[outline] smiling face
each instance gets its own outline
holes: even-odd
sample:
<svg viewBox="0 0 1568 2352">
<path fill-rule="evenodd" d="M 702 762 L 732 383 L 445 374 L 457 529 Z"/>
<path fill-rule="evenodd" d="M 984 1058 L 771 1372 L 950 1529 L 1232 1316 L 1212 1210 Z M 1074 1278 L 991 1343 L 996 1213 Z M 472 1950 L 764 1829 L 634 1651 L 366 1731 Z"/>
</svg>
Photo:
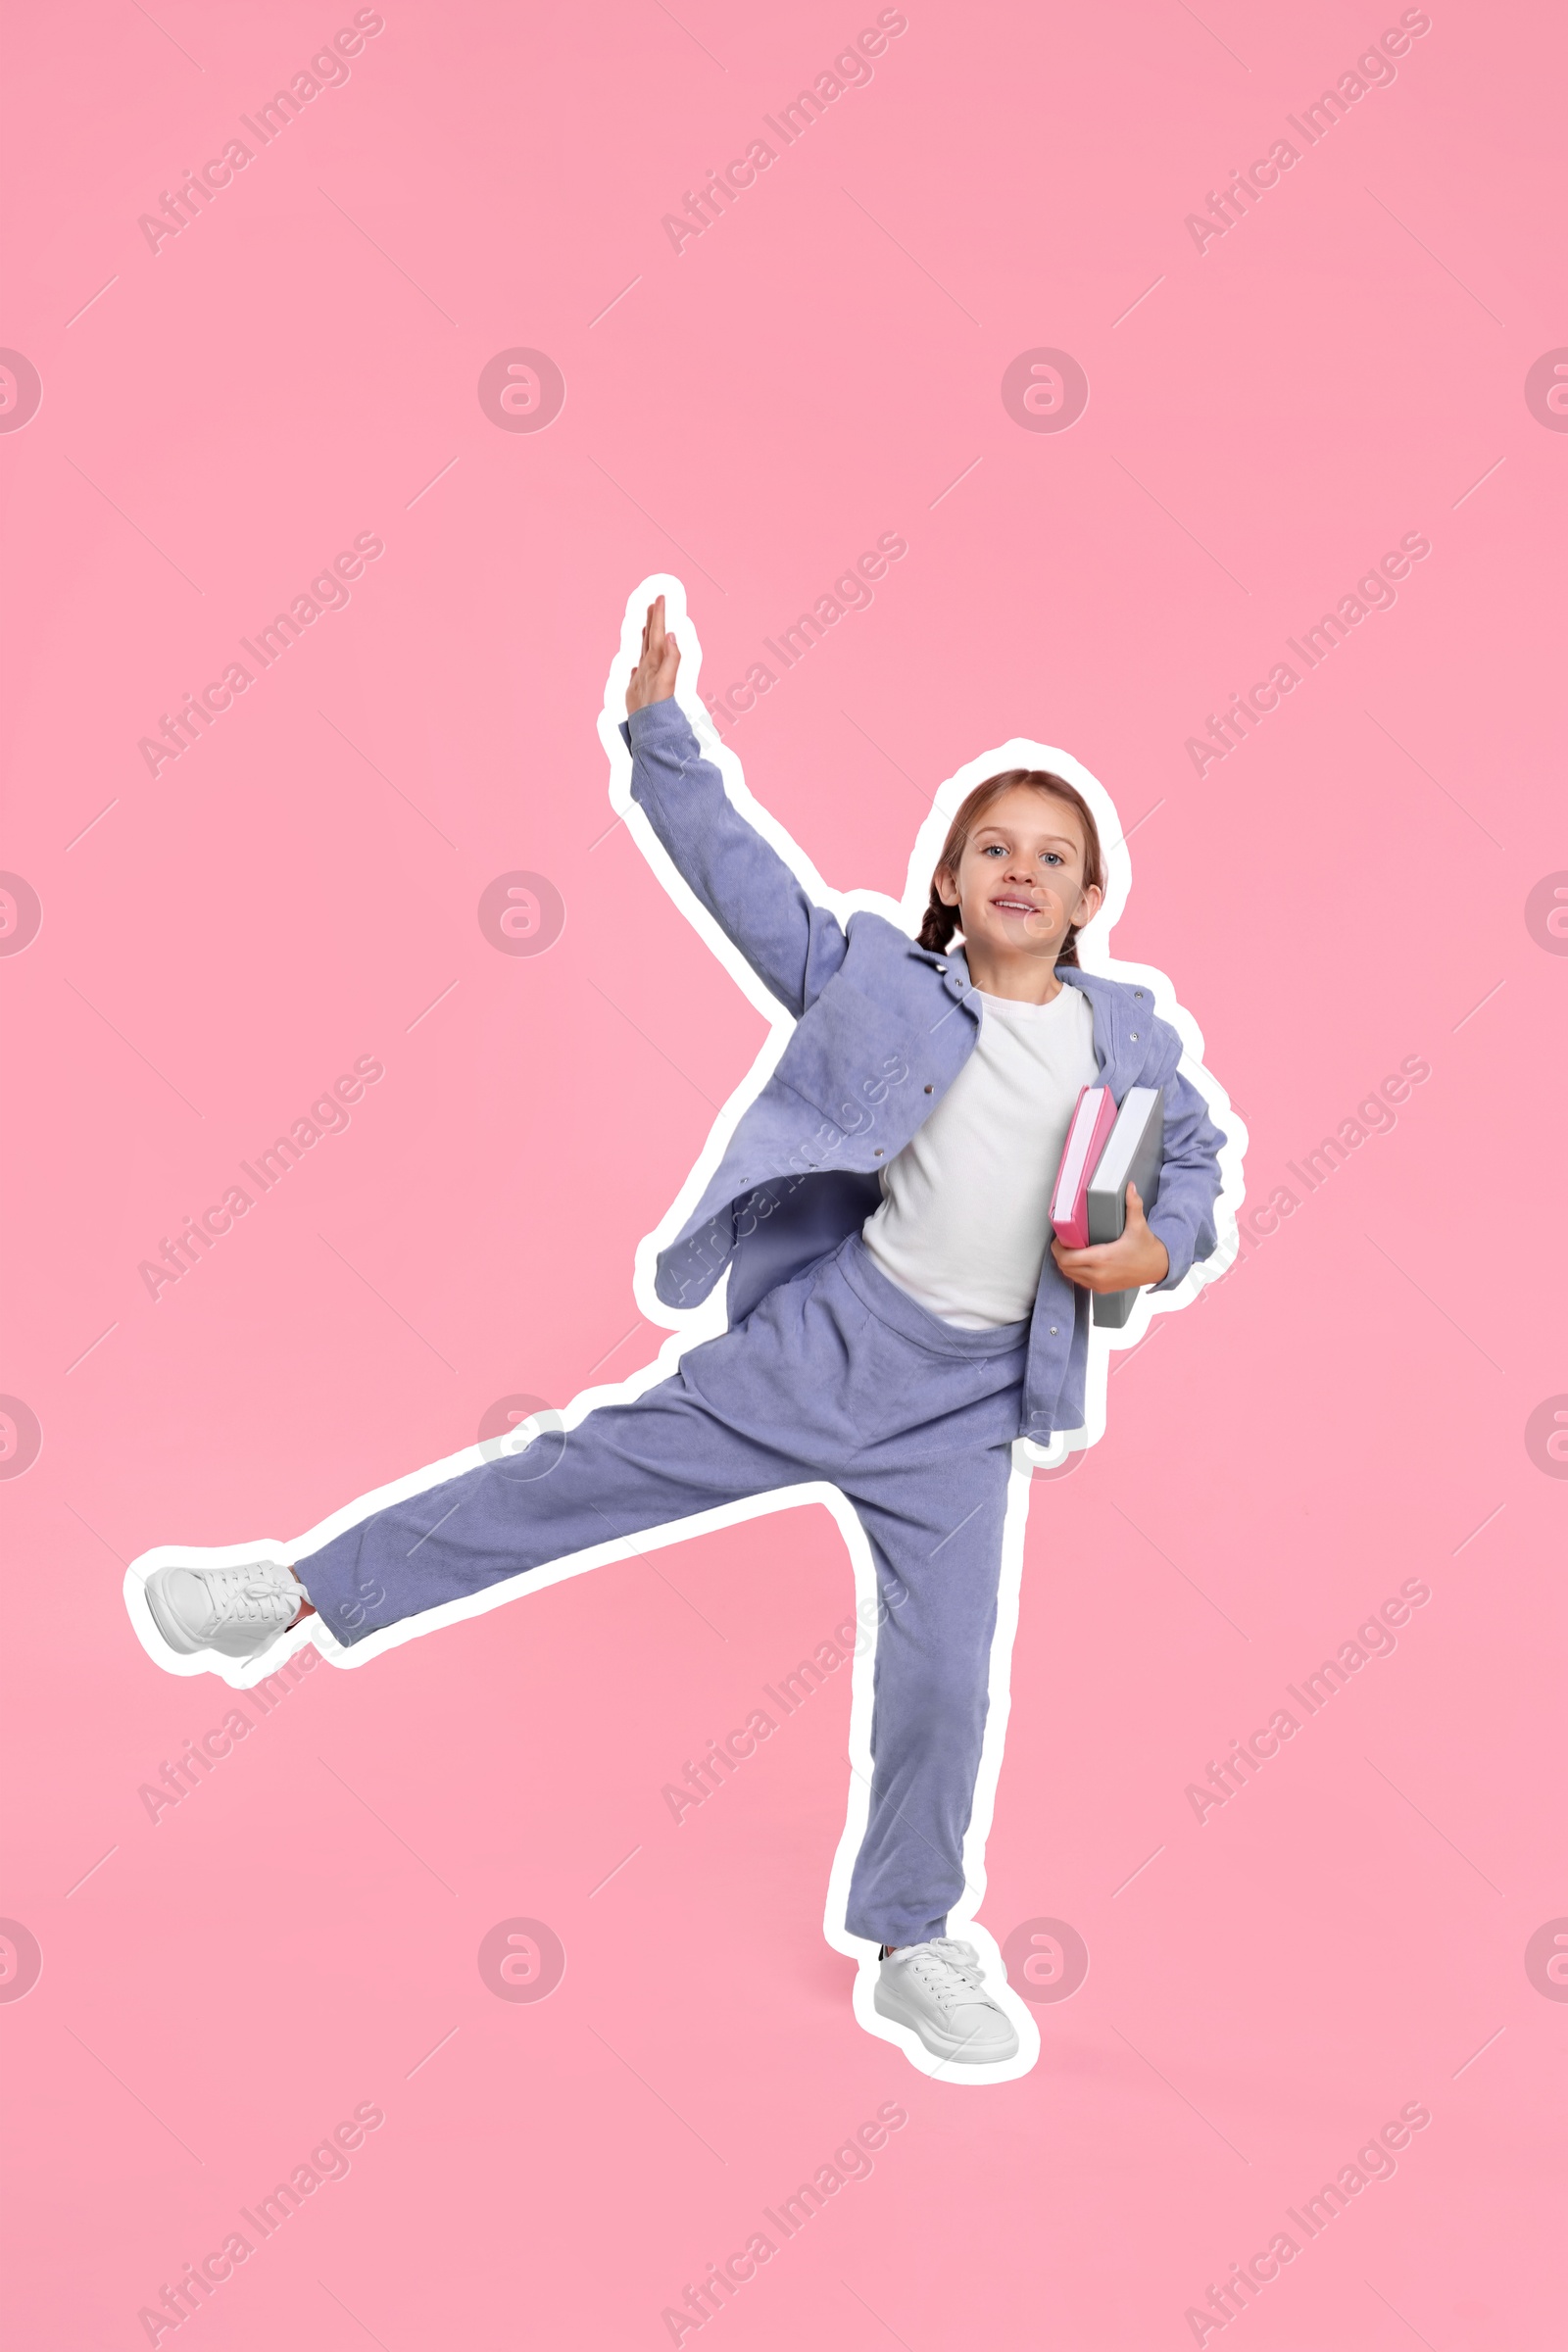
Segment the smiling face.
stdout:
<svg viewBox="0 0 1568 2352">
<path fill-rule="evenodd" d="M 1025 785 L 1013 786 L 991 805 L 965 841 L 955 876 L 940 869 L 934 884 L 944 903 L 956 908 L 973 968 L 974 951 L 1007 960 L 1024 955 L 1049 966 L 1055 961 L 1070 927 L 1086 925 L 1102 902 L 1102 890 L 1085 881 L 1086 840 L 1078 811 L 1054 794 Z"/>
</svg>

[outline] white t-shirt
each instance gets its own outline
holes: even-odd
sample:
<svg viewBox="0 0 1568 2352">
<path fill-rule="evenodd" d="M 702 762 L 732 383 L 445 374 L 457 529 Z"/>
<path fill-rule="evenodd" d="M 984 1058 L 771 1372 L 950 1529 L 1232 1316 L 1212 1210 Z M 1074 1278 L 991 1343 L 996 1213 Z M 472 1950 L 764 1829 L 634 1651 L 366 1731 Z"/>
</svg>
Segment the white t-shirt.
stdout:
<svg viewBox="0 0 1568 2352">
<path fill-rule="evenodd" d="M 982 1015 L 974 1050 L 946 1096 L 882 1175 L 883 1200 L 861 1231 L 879 1268 L 933 1314 L 962 1329 L 989 1329 L 1029 1316 L 1051 1237 L 1049 1201 L 1079 1090 L 1098 1081 L 1088 993 L 1066 982 L 1050 1004 L 1033 1005 L 975 992 Z"/>
</svg>

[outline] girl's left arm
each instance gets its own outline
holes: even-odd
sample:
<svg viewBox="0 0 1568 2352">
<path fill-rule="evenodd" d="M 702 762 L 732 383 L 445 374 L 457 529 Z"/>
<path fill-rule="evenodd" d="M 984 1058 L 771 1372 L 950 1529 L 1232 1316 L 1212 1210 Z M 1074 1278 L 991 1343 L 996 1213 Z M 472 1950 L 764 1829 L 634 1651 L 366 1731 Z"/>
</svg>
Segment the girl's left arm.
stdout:
<svg viewBox="0 0 1568 2352">
<path fill-rule="evenodd" d="M 1225 1138 L 1208 1116 L 1206 1102 L 1196 1087 L 1178 1069 L 1165 1081 L 1164 1145 L 1157 1200 L 1148 1215 L 1149 1230 L 1164 1245 L 1170 1261 L 1168 1274 L 1151 1287 L 1158 1292 L 1174 1289 L 1184 1280 L 1195 1262 L 1210 1256 L 1218 1244 L 1212 1213 L 1221 1187 L 1218 1152 Z"/>
</svg>

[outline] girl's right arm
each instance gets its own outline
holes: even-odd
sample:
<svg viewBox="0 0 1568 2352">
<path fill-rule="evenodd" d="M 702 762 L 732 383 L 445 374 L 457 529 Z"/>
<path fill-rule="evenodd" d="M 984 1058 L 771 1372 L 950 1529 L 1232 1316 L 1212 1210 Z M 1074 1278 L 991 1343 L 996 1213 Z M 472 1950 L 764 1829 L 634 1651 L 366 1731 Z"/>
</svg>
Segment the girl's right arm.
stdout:
<svg viewBox="0 0 1568 2352">
<path fill-rule="evenodd" d="M 691 725 L 672 695 L 680 657 L 674 638 L 664 631 L 662 597 L 649 610 L 641 658 L 628 685 L 626 737 L 633 755 L 632 792 L 682 877 L 773 995 L 799 1019 L 838 969 L 848 945 L 836 916 L 813 904 L 789 866 L 733 807 L 717 768 L 705 758 Z"/>
</svg>

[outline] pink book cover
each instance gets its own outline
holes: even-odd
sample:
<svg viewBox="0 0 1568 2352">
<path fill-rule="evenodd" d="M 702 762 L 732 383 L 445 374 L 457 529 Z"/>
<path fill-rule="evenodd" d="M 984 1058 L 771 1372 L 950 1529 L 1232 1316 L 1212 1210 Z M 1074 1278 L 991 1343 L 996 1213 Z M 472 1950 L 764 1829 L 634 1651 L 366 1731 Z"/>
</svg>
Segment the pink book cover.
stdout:
<svg viewBox="0 0 1568 2352">
<path fill-rule="evenodd" d="M 1082 1088 L 1071 1118 L 1052 1199 L 1051 1223 L 1056 1238 L 1069 1248 L 1082 1249 L 1089 1245 L 1087 1201 L 1088 1184 L 1116 1118 L 1116 1105 L 1109 1089 L 1102 1085 Z"/>
</svg>

